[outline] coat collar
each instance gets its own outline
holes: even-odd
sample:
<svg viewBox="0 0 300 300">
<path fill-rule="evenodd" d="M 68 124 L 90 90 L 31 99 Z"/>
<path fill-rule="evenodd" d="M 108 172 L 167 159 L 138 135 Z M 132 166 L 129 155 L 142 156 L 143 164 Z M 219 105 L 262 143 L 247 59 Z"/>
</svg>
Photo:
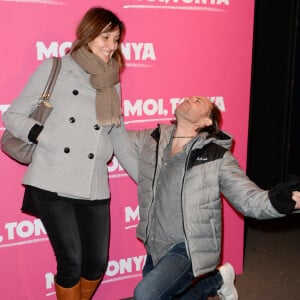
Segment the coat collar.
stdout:
<svg viewBox="0 0 300 300">
<path fill-rule="evenodd" d="M 68 76 L 71 76 L 77 80 L 75 81 L 79 81 L 81 85 L 82 85 L 86 87 L 92 88 L 90 82 L 90 75 L 77 64 L 72 58 L 70 54 L 68 54 L 64 56 L 64 60 L 66 64 L 66 69 L 68 73 Z"/>
</svg>

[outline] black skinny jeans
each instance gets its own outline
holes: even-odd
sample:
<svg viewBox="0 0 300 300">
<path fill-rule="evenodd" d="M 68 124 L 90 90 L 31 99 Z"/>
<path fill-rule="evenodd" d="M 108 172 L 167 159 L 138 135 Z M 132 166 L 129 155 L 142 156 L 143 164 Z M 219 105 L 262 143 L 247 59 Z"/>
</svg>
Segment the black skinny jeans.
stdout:
<svg viewBox="0 0 300 300">
<path fill-rule="evenodd" d="M 60 285 L 67 288 L 73 286 L 83 277 L 88 280 L 95 280 L 100 278 L 105 271 L 107 266 L 109 243 L 110 221 L 110 214 L 109 201 L 104 201 L 104 204 L 96 205 L 80 204 L 76 204 L 76 200 L 68 201 L 54 193 L 32 187 L 30 187 L 32 199 L 39 216 L 47 232 L 51 244 L 54 250 L 56 258 L 57 266 L 56 282 Z"/>
</svg>

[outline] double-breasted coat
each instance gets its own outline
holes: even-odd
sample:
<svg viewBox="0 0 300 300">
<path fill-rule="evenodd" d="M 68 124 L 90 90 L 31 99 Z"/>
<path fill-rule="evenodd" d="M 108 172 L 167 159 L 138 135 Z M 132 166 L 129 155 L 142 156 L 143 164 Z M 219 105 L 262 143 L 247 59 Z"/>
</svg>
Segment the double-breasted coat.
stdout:
<svg viewBox="0 0 300 300">
<path fill-rule="evenodd" d="M 127 146 L 128 140 L 125 135 L 125 128 L 123 122 L 120 127 L 104 126 L 97 125 L 95 100 L 97 91 L 90 85 L 89 76 L 69 55 L 62 57 L 62 66 L 50 100 L 53 109 L 45 124 L 43 129 L 38 137 L 38 143 L 31 163 L 28 167 L 23 180 L 23 184 L 30 185 L 53 192 L 66 197 L 92 200 L 97 199 L 106 199 L 110 197 L 107 162 L 111 159 L 113 152 L 126 170 L 131 174 L 136 174 L 135 165 L 130 163 L 128 154 L 130 150 Z M 7 129 L 17 137 L 29 143 L 28 135 L 36 121 L 28 117 L 36 107 L 48 78 L 52 64 L 52 58 L 44 60 L 30 78 L 22 92 L 13 102 L 3 116 L 3 121 Z M 116 88 L 120 96 L 120 84 L 116 84 Z"/>
</svg>

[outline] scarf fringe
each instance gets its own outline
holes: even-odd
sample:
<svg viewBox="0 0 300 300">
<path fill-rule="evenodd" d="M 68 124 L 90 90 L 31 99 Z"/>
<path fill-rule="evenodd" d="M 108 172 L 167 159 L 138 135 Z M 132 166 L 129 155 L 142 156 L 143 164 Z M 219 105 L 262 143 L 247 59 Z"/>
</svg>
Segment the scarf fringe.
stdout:
<svg viewBox="0 0 300 300">
<path fill-rule="evenodd" d="M 113 119 L 109 120 L 97 120 L 98 124 L 98 125 L 103 126 L 110 126 L 112 125 L 116 127 L 120 127 L 121 123 L 120 117 L 118 118 L 114 117 Z"/>
</svg>

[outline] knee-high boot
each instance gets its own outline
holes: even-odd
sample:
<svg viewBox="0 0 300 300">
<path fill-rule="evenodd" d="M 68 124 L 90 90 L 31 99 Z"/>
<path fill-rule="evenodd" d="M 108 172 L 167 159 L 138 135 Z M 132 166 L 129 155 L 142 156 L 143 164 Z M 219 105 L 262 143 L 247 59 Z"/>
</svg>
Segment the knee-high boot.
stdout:
<svg viewBox="0 0 300 300">
<path fill-rule="evenodd" d="M 74 286 L 69 288 L 65 288 L 59 285 L 55 282 L 55 287 L 57 300 L 80 300 L 81 298 L 81 292 L 80 281 Z"/>
<path fill-rule="evenodd" d="M 101 280 L 102 280 L 103 276 L 99 279 L 95 280 L 88 280 L 81 277 L 80 281 L 81 285 L 81 300 L 90 300 L 96 291 L 99 285 Z"/>
</svg>

